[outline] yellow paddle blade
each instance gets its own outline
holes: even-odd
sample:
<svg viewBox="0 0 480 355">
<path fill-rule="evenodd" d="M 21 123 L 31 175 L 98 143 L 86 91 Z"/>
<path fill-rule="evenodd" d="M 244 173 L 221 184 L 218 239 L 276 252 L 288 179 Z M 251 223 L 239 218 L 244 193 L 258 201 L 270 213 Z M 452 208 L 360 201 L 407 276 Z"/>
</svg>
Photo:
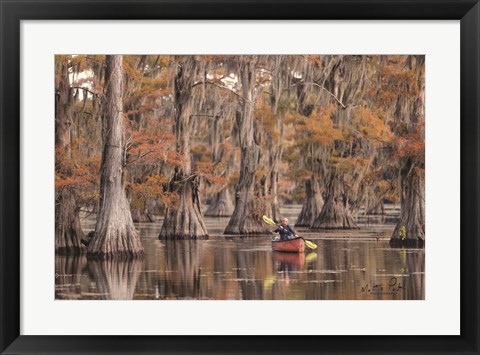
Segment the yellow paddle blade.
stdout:
<svg viewBox="0 0 480 355">
<path fill-rule="evenodd" d="M 264 215 L 262 218 L 265 223 L 272 225 L 276 225 L 276 224 L 273 220 L 268 217 Z"/>
<path fill-rule="evenodd" d="M 267 277 L 264 281 L 263 285 L 265 290 L 271 290 L 272 287 L 276 280 L 275 281 L 275 277 Z"/>
<path fill-rule="evenodd" d="M 314 243 L 308 240 L 304 240 L 306 246 L 311 249 L 316 249 L 317 247 L 318 246 Z"/>
<path fill-rule="evenodd" d="M 310 262 L 314 261 L 317 257 L 317 253 L 313 252 L 310 252 L 306 257 L 306 261 L 307 263 Z"/>
</svg>

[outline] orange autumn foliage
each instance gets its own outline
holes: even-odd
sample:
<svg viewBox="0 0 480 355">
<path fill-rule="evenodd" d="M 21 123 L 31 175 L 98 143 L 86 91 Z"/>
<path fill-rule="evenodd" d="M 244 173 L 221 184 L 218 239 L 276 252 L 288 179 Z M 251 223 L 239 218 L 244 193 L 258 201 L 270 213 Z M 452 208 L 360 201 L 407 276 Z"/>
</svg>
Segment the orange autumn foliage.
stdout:
<svg viewBox="0 0 480 355">
<path fill-rule="evenodd" d="M 295 145 L 299 148 L 304 148 L 311 144 L 331 146 L 335 141 L 343 138 L 341 131 L 334 125 L 332 118 L 337 109 L 335 104 L 330 104 L 313 113 L 309 118 L 298 114 L 288 115 L 284 123 L 295 123 L 295 132 L 293 138 Z"/>
<path fill-rule="evenodd" d="M 398 137 L 395 142 L 395 151 L 393 155 L 393 159 L 409 158 L 419 163 L 423 164 L 425 160 L 425 152 L 424 129 L 424 123 L 421 123 L 413 133 L 407 135 L 402 137 Z"/>
<path fill-rule="evenodd" d="M 152 164 L 165 163 L 172 166 L 181 166 L 184 160 L 181 155 L 175 152 L 175 137 L 172 133 L 161 131 L 155 133 L 145 130 L 133 130 L 130 128 L 128 132 L 131 138 L 131 146 L 129 150 L 129 155 L 128 164 Z"/>
<path fill-rule="evenodd" d="M 208 161 L 203 161 L 201 162 L 197 162 L 196 165 L 195 174 L 202 177 L 211 183 L 221 185 L 226 185 L 228 181 L 223 175 L 224 171 L 224 164 L 220 162 L 215 163 Z"/>
<path fill-rule="evenodd" d="M 417 77 L 417 73 L 413 70 L 409 68 L 407 61 L 409 60 L 408 56 L 388 56 L 386 64 L 377 63 L 376 66 L 378 78 L 379 79 L 377 83 L 366 88 L 366 94 L 371 97 L 375 97 L 376 105 L 379 106 L 388 107 L 394 105 L 399 96 L 408 97 L 416 97 L 419 93 L 419 87 Z"/>
<path fill-rule="evenodd" d="M 377 114 L 364 107 L 360 107 L 355 113 L 352 122 L 353 127 L 358 134 L 358 138 L 361 138 L 369 140 L 373 142 L 387 142 L 393 140 L 393 135 L 389 127 L 385 123 L 383 119 Z"/>
<path fill-rule="evenodd" d="M 61 147 L 57 147 L 55 151 L 56 163 L 56 169 L 55 180 L 57 188 L 68 186 L 86 187 L 96 183 L 98 179 L 98 171 L 100 167 L 100 156 L 96 156 L 88 158 L 82 158 L 79 154 L 75 146 L 72 146 L 69 157 L 67 154 L 65 149 Z"/>
<path fill-rule="evenodd" d="M 169 192 L 166 187 L 169 181 L 166 177 L 158 176 L 149 176 L 144 183 L 139 183 L 127 184 L 127 188 L 130 188 L 131 194 L 131 202 L 132 206 L 138 208 L 142 208 L 147 200 L 157 198 L 161 200 L 164 205 L 168 208 L 174 206 L 178 201 L 179 196 L 175 193 Z"/>
<path fill-rule="evenodd" d="M 91 157 L 86 158 L 80 153 L 78 143 L 74 141 L 70 148 L 69 155 L 65 148 L 59 147 L 55 148 L 55 189 L 58 191 L 63 188 L 71 188 L 75 189 L 79 202 L 85 205 L 91 204 L 98 200 L 99 173 L 101 158 L 99 154 Z"/>
<path fill-rule="evenodd" d="M 274 139 L 278 139 L 280 137 L 280 133 L 276 126 L 276 122 L 279 118 L 273 115 L 271 108 L 267 101 L 264 98 L 260 97 L 257 101 L 255 108 L 255 118 L 260 121 L 260 126 L 265 133 L 270 137 Z"/>
</svg>

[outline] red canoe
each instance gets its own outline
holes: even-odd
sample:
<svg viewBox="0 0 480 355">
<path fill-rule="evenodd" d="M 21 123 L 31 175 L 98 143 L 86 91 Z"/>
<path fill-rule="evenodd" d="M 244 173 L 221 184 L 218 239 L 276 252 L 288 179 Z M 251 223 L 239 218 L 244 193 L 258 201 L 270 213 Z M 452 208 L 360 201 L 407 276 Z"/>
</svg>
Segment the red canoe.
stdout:
<svg viewBox="0 0 480 355">
<path fill-rule="evenodd" d="M 272 241 L 272 248 L 274 251 L 291 252 L 299 253 L 303 253 L 305 249 L 305 243 L 302 237 L 298 237 L 293 239 L 285 241 Z"/>
</svg>

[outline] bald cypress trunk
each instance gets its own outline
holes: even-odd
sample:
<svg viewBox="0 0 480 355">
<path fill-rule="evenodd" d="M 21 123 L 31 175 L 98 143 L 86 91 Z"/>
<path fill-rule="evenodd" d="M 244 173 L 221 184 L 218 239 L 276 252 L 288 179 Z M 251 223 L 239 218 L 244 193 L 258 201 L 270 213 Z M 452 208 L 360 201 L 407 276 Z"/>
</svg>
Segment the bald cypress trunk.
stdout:
<svg viewBox="0 0 480 355">
<path fill-rule="evenodd" d="M 72 187 L 67 186 L 60 189 L 56 198 L 55 221 L 55 249 L 57 253 L 69 255 L 72 254 L 80 254 L 83 250 L 80 242 L 84 235 L 79 216 L 79 207 L 77 204 L 75 193 Z"/>
<path fill-rule="evenodd" d="M 219 217 L 227 217 L 231 216 L 235 208 L 229 186 L 224 186 L 221 190 L 215 193 L 204 216 Z M 212 147 L 212 160 L 215 164 L 221 162 L 225 156 L 225 150 L 222 144 L 225 139 L 223 124 L 223 115 L 218 114 L 214 117 L 210 136 Z M 228 177 L 231 166 L 233 163 L 231 158 L 226 163 L 224 177 Z"/>
<path fill-rule="evenodd" d="M 114 55 L 106 57 L 106 104 L 103 129 L 104 145 L 101 167 L 100 198 L 95 233 L 88 246 L 87 257 L 103 259 L 116 258 L 138 257 L 144 254 L 142 244 L 133 224 L 129 203 L 126 197 L 125 184 L 125 132 L 122 105 L 123 84 L 122 71 L 122 56 Z"/>
<path fill-rule="evenodd" d="M 155 221 L 155 218 L 151 211 L 145 206 L 140 208 L 138 207 L 131 206 L 132 221 L 136 222 L 140 222 L 142 223 L 146 222 L 150 223 Z"/>
<path fill-rule="evenodd" d="M 349 209 L 348 199 L 344 190 L 343 181 L 336 176 L 335 169 L 331 174 L 330 180 L 327 186 L 327 193 L 325 202 L 320 213 L 311 226 L 312 229 L 353 229 L 358 228 Z"/>
<path fill-rule="evenodd" d="M 288 65 L 287 56 L 273 56 L 272 60 L 272 71 L 277 74 L 271 78 L 271 91 L 270 100 L 271 112 L 275 121 L 274 131 L 268 134 L 269 170 L 267 181 L 268 190 L 267 193 L 269 199 L 269 203 L 267 207 L 267 215 L 275 220 L 281 220 L 280 210 L 278 185 L 279 187 L 279 176 L 280 164 L 283 153 L 284 125 L 285 116 L 287 111 L 286 104 L 281 105 L 281 100 L 289 101 L 289 91 L 291 71 Z M 287 87 L 288 94 L 284 95 L 284 87 Z"/>
<path fill-rule="evenodd" d="M 324 203 L 319 182 L 313 174 L 310 179 L 305 182 L 306 195 L 302 207 L 302 209 L 298 217 L 295 225 L 303 227 L 311 227 L 317 217 L 320 213 Z M 305 85 L 299 84 L 297 87 L 297 92 L 298 100 L 297 109 L 300 114 L 307 117 L 311 117 L 313 106 L 306 104 L 306 90 Z M 311 170 L 313 168 L 318 169 L 317 165 L 312 164 L 313 158 L 310 156 L 304 160 L 311 162 L 308 165 Z M 312 148 L 308 150 L 311 152 Z"/>
<path fill-rule="evenodd" d="M 242 86 L 242 111 L 240 115 L 237 115 L 237 123 L 239 130 L 239 139 L 241 154 L 240 176 L 236 188 L 235 203 L 235 209 L 231 218 L 224 232 L 226 234 L 240 234 L 247 235 L 268 233 L 269 231 L 263 223 L 261 218 L 265 211 L 265 205 L 261 200 L 261 187 L 259 183 L 256 184 L 256 173 L 259 165 L 261 150 L 260 145 L 255 141 L 254 132 L 255 128 L 254 121 L 255 85 L 256 79 L 255 72 L 256 56 L 243 56 L 239 59 L 240 63 L 239 74 L 239 79 Z"/>
<path fill-rule="evenodd" d="M 55 203 L 55 252 L 62 254 L 77 254 L 82 252 L 82 246 L 80 242 L 84 235 L 81 226 L 79 214 L 79 208 L 75 191 L 73 187 L 69 186 L 65 186 L 56 190 Z M 70 93 L 70 88 L 68 72 L 68 61 L 65 59 L 57 64 L 56 91 L 55 120 L 55 146 L 57 150 L 57 154 L 63 154 L 67 159 L 71 159 L 71 130 L 72 120 L 71 115 L 72 99 Z"/>
<path fill-rule="evenodd" d="M 352 121 L 353 115 L 353 108 L 349 104 L 361 99 L 364 91 L 366 68 L 366 56 L 339 56 L 337 64 L 333 66 L 328 79 L 325 83 L 325 87 L 335 96 L 338 108 L 333 118 L 333 122 L 339 126 L 345 125 Z M 316 229 L 353 229 L 358 228 L 351 213 L 348 198 L 345 191 L 344 184 L 344 173 L 334 163 L 328 174 L 329 178 L 325 193 L 325 202 L 320 213 L 314 222 L 311 228 Z M 348 145 L 344 143 L 339 143 L 343 155 L 353 156 L 352 152 L 349 152 Z"/>
<path fill-rule="evenodd" d="M 306 191 L 306 195 L 305 200 L 303 204 L 302 209 L 297 219 L 295 226 L 309 227 L 313 225 L 316 217 L 320 214 L 323 204 L 323 198 L 321 193 L 320 186 L 316 178 L 312 176 L 313 177 L 305 182 Z"/>
<path fill-rule="evenodd" d="M 424 179 L 425 169 L 424 151 L 416 154 L 407 154 L 399 159 L 400 165 L 400 171 L 399 176 L 401 192 L 401 210 L 400 219 L 395 228 L 390 241 L 391 247 L 424 247 L 425 241 L 425 183 Z M 418 95 L 411 97 L 406 97 L 398 96 L 396 107 L 395 118 L 402 123 L 402 127 L 406 127 L 411 136 L 417 135 L 417 144 L 424 141 L 424 132 L 421 125 L 424 121 L 425 109 L 425 101 L 424 56 L 410 56 L 408 64 L 410 68 L 416 75 L 416 83 L 412 80 L 409 85 L 418 85 Z"/>
<path fill-rule="evenodd" d="M 169 187 L 170 191 L 177 193 L 179 199 L 177 204 L 167 209 L 159 237 L 161 239 L 205 239 L 209 237 L 200 208 L 199 193 L 199 180 L 196 176 L 192 174 L 191 149 L 190 137 L 193 124 L 192 109 L 192 91 L 195 80 L 195 60 L 194 56 L 178 56 L 176 59 L 177 63 L 174 80 L 174 110 L 176 138 L 176 149 L 182 158 L 182 162 L 181 167 L 176 167 L 174 175 L 170 182 Z"/>
<path fill-rule="evenodd" d="M 198 179 L 184 175 L 181 171 L 177 170 L 172 179 L 170 185 L 170 190 L 175 191 L 178 195 L 178 203 L 173 207 L 167 209 L 159 237 L 161 239 L 208 239 L 208 234 L 200 208 L 198 184 Z"/>
<path fill-rule="evenodd" d="M 270 160 L 272 169 L 269 175 L 269 188 L 268 192 L 269 202 L 270 202 L 267 207 L 266 214 L 270 217 L 275 220 L 281 220 L 280 210 L 280 206 L 278 197 L 279 191 L 278 193 L 278 188 L 279 170 L 278 172 L 279 159 L 278 155 L 273 155 Z"/>
<path fill-rule="evenodd" d="M 206 212 L 205 211 L 205 216 L 218 217 L 227 217 L 231 216 L 235 208 L 233 202 L 231 194 L 229 189 L 230 188 L 226 187 L 221 190 L 215 194 Z"/>
<path fill-rule="evenodd" d="M 132 199 L 132 190 L 127 188 L 126 191 L 127 200 L 129 201 L 132 218 L 134 223 L 150 223 L 155 221 L 155 217 L 153 211 L 152 206 L 154 203 L 152 199 L 136 200 Z"/>
<path fill-rule="evenodd" d="M 271 218 L 275 220 L 280 220 L 281 218 L 280 212 L 278 184 L 279 182 L 279 167 L 283 151 L 282 143 L 283 137 L 283 115 L 280 115 L 277 119 L 276 123 L 280 133 L 279 141 L 275 142 L 274 138 L 269 138 L 269 166 L 270 170 L 265 185 L 268 186 L 266 193 L 267 201 L 267 205 L 266 214 Z"/>
<path fill-rule="evenodd" d="M 67 157 L 70 157 L 71 145 L 71 129 L 72 123 L 71 110 L 73 102 L 70 92 L 70 88 L 68 68 L 68 60 L 66 58 L 57 64 L 56 91 L 55 116 L 55 146 L 64 150 Z"/>
<path fill-rule="evenodd" d="M 384 215 L 385 213 L 383 199 L 379 199 L 373 206 L 369 207 L 367 206 L 366 214 L 373 215 Z"/>
<path fill-rule="evenodd" d="M 400 175 L 401 181 L 401 210 L 400 219 L 395 228 L 390 241 L 390 246 L 397 247 L 403 246 L 408 247 L 424 247 L 425 239 L 425 206 L 424 201 L 425 195 L 424 176 L 421 170 L 407 163 Z"/>
</svg>

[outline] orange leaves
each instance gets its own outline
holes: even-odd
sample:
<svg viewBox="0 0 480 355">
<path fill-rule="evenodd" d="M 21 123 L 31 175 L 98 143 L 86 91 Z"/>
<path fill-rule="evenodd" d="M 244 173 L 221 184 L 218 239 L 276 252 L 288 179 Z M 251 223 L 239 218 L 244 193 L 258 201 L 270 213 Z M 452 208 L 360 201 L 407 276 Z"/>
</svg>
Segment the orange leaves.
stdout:
<svg viewBox="0 0 480 355">
<path fill-rule="evenodd" d="M 425 151 L 425 143 L 421 141 L 414 139 L 406 139 L 402 138 L 398 140 L 398 147 L 393 156 L 395 158 L 410 157 L 417 161 L 422 162 L 424 161 Z"/>
<path fill-rule="evenodd" d="M 95 155 L 88 158 L 84 157 L 78 148 L 81 142 L 74 142 L 69 151 L 58 147 L 55 152 L 55 187 L 56 191 L 66 188 L 71 188 L 75 190 L 78 202 L 82 205 L 90 205 L 98 200 L 99 171 L 101 159 L 100 155 Z"/>
<path fill-rule="evenodd" d="M 224 185 L 227 183 L 227 179 L 223 176 L 224 172 L 224 167 L 223 163 L 219 162 L 215 163 L 209 162 L 197 162 L 196 167 L 195 174 L 196 174 L 204 178 L 208 181 L 214 184 Z"/>
<path fill-rule="evenodd" d="M 424 129 L 424 124 L 422 123 L 417 127 L 416 131 L 406 136 L 397 138 L 395 145 L 395 151 L 393 155 L 393 159 L 406 158 L 410 158 L 417 162 L 423 164 L 425 160 L 425 152 Z"/>
<path fill-rule="evenodd" d="M 76 67 L 76 71 L 79 72 L 83 71 L 88 70 L 92 67 L 93 63 L 101 63 L 105 60 L 105 56 L 103 55 L 73 55 L 71 56 L 66 56 L 68 57 L 71 64 Z"/>
<path fill-rule="evenodd" d="M 127 135 L 129 138 L 127 143 L 128 153 L 127 165 L 159 165 L 166 164 L 173 167 L 182 166 L 185 160 L 175 149 L 176 143 L 176 138 L 172 132 L 171 122 L 163 120 L 161 125 L 158 124 L 158 120 L 152 120 L 146 119 L 146 128 L 138 128 L 138 124 L 134 121 L 126 120 L 127 124 Z"/>
<path fill-rule="evenodd" d="M 420 90 L 419 81 L 423 80 L 422 75 L 423 72 L 420 67 L 411 67 L 408 62 L 412 60 L 411 56 L 389 56 L 384 58 L 385 63 L 381 64 L 377 63 L 375 79 L 371 81 L 371 85 L 366 88 L 366 92 L 376 103 L 376 105 L 386 111 L 396 103 L 397 99 L 401 96 L 405 98 L 413 98 L 419 95 Z"/>
<path fill-rule="evenodd" d="M 145 115 L 151 115 L 162 106 L 162 102 L 171 96 L 173 88 L 173 71 L 168 69 L 169 57 L 156 55 L 150 56 L 124 56 L 123 64 L 124 74 L 126 79 L 124 85 L 124 103 L 126 108 L 128 108 L 127 115 L 131 116 L 140 114 Z"/>
<path fill-rule="evenodd" d="M 162 162 L 178 166 L 181 162 L 181 157 L 174 151 L 175 145 L 175 137 L 173 134 L 166 132 L 153 133 L 142 130 L 137 130 L 133 131 L 130 131 L 131 137 L 131 147 L 129 151 L 129 164 L 157 164 Z"/>
<path fill-rule="evenodd" d="M 285 119 L 285 123 L 292 126 L 286 132 L 286 137 L 290 142 L 284 142 L 285 149 L 283 155 L 283 159 L 296 168 L 290 170 L 289 176 L 298 180 L 308 179 L 312 171 L 317 165 L 319 154 L 329 154 L 335 146 L 336 141 L 343 140 L 343 135 L 338 126 L 334 123 L 332 119 L 337 109 L 335 104 L 331 104 L 322 107 L 318 110 L 313 112 L 309 117 L 298 114 L 288 114 Z"/>
<path fill-rule="evenodd" d="M 100 168 L 100 156 L 95 156 L 88 158 L 84 158 L 78 150 L 78 146 L 74 144 L 70 148 L 69 152 L 64 148 L 58 147 L 56 148 L 55 161 L 55 184 L 56 188 L 71 186 L 79 188 L 90 188 L 98 183 L 98 172 Z"/>
<path fill-rule="evenodd" d="M 302 115 L 294 113 L 288 113 L 285 118 L 284 123 L 287 124 L 303 124 L 304 122 L 304 120 L 308 119 L 308 118 Z"/>
<path fill-rule="evenodd" d="M 397 202 L 399 197 L 398 194 L 398 186 L 396 182 L 396 181 L 381 180 L 378 184 L 378 195 L 393 202 Z"/>
<path fill-rule="evenodd" d="M 280 133 L 277 127 L 277 121 L 279 118 L 272 114 L 272 110 L 270 106 L 267 101 L 267 100 L 259 98 L 255 107 L 255 118 L 260 121 L 261 126 L 264 132 L 269 136 L 274 139 L 279 139 Z"/>
<path fill-rule="evenodd" d="M 131 189 L 132 203 L 135 207 L 142 208 L 147 200 L 159 198 L 166 206 L 168 208 L 174 206 L 178 201 L 178 194 L 171 192 L 167 191 L 165 187 L 168 182 L 168 178 L 161 176 L 151 176 L 147 177 L 146 181 L 142 183 L 135 183 L 130 185 Z"/>
<path fill-rule="evenodd" d="M 148 198 L 152 198 L 161 197 L 164 193 L 164 185 L 168 183 L 168 179 L 166 177 L 158 176 L 149 176 L 144 183 L 135 183 L 131 185 L 132 192 L 136 198 L 139 198 L 145 200 Z"/>
<path fill-rule="evenodd" d="M 343 138 L 341 131 L 335 126 L 332 120 L 332 116 L 336 111 L 336 105 L 332 104 L 323 107 L 318 111 L 313 113 L 311 117 L 307 117 L 299 115 L 289 115 L 285 122 L 290 122 L 295 121 L 296 124 L 295 129 L 296 133 L 294 139 L 297 145 L 302 146 L 306 146 L 310 144 L 325 145 L 329 146 L 334 144 L 335 140 L 339 140 Z"/>
<path fill-rule="evenodd" d="M 330 104 L 324 108 L 320 111 L 319 115 L 313 116 L 309 126 L 312 128 L 312 132 L 321 144 L 332 145 L 334 141 L 342 138 L 342 134 L 334 125 L 332 118 L 333 115 L 336 111 L 336 105 Z M 318 122 L 316 119 L 318 116 Z"/>
<path fill-rule="evenodd" d="M 79 178 L 71 176 L 64 177 L 58 176 L 60 175 L 55 175 L 55 184 L 56 188 L 60 188 L 70 186 L 77 186 L 81 184 L 82 180 Z"/>
<path fill-rule="evenodd" d="M 385 123 L 378 115 L 372 112 L 365 108 L 362 107 L 355 111 L 354 117 L 352 123 L 354 128 L 358 133 L 359 138 L 375 141 L 382 142 L 390 141 L 393 137 L 389 127 Z"/>
<path fill-rule="evenodd" d="M 135 80 L 133 81 L 139 82 L 144 74 L 141 71 L 136 68 L 138 61 L 138 56 L 123 56 L 123 69 L 124 75 L 126 75 L 127 76 L 129 80 Z"/>
<path fill-rule="evenodd" d="M 308 55 L 304 57 L 306 58 L 306 60 L 312 65 L 317 68 L 320 68 L 322 65 L 322 56 L 318 55 Z"/>
<path fill-rule="evenodd" d="M 152 78 L 141 76 L 136 84 L 139 85 L 131 94 L 127 99 L 129 101 L 136 102 L 134 101 L 150 102 L 154 101 L 159 98 L 166 97 L 172 94 L 173 90 L 172 83 L 173 77 L 172 73 L 164 69 L 156 78 Z"/>
</svg>

